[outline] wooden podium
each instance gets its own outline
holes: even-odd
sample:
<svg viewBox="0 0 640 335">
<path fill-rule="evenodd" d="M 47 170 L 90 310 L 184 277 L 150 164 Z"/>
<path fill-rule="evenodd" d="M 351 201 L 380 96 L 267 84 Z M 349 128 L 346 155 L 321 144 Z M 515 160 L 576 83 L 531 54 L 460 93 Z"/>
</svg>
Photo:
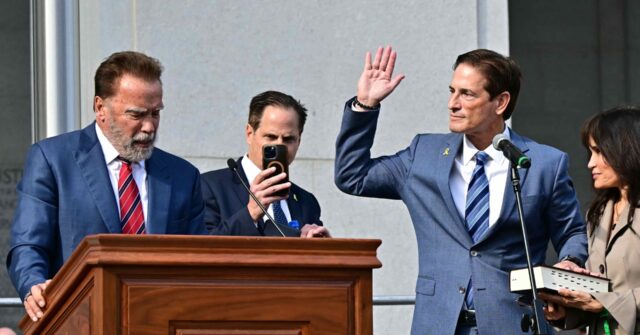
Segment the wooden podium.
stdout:
<svg viewBox="0 0 640 335">
<path fill-rule="evenodd" d="M 286 238 L 153 235 L 142 236 L 122 235 L 95 235 L 85 238 L 47 288 L 47 306 L 43 319 L 34 323 L 26 316 L 19 322 L 24 334 L 108 334 L 243 335 L 372 334 L 372 269 L 382 266 L 375 254 L 380 240 L 342 239 L 310 239 Z"/>
</svg>

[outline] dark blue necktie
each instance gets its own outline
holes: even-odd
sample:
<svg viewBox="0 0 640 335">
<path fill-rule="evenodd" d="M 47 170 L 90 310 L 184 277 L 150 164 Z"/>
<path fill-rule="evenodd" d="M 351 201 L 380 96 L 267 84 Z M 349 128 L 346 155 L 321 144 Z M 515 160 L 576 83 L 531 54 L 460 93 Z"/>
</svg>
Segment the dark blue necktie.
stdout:
<svg viewBox="0 0 640 335">
<path fill-rule="evenodd" d="M 280 204 L 280 201 L 276 201 L 271 204 L 272 206 L 275 222 L 281 225 L 287 226 L 288 225 L 288 221 L 284 212 Z"/>
<path fill-rule="evenodd" d="M 476 243 L 489 228 L 489 183 L 485 171 L 484 166 L 490 157 L 484 151 L 478 151 L 476 155 L 476 166 L 473 172 L 471 180 L 468 187 L 465 212 L 465 221 L 466 227 L 474 243 Z M 470 281 L 466 299 L 467 309 L 474 309 L 473 300 L 473 288 L 472 281 Z"/>
</svg>

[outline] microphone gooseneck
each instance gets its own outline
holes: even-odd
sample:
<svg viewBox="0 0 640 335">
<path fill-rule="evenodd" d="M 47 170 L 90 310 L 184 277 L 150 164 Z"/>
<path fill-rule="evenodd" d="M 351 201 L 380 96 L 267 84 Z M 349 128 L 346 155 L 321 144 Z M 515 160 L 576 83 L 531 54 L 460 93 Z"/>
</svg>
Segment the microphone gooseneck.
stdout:
<svg viewBox="0 0 640 335">
<path fill-rule="evenodd" d="M 506 158 L 510 160 L 512 164 L 518 167 L 523 168 L 529 168 L 531 165 L 531 159 L 527 156 L 523 154 L 521 150 L 510 141 L 504 134 L 501 133 L 496 135 L 493 139 L 492 143 L 494 148 L 502 152 Z"/>
<path fill-rule="evenodd" d="M 264 214 L 270 220 L 273 225 L 282 236 L 283 237 L 287 237 L 284 233 L 276 223 L 272 216 L 268 212 L 261 202 L 257 198 L 256 196 L 250 189 L 246 184 L 241 176 L 238 171 L 238 167 L 236 161 L 230 157 L 227 162 L 229 169 L 233 171 L 236 175 L 245 189 L 255 202 L 260 208 Z"/>
</svg>

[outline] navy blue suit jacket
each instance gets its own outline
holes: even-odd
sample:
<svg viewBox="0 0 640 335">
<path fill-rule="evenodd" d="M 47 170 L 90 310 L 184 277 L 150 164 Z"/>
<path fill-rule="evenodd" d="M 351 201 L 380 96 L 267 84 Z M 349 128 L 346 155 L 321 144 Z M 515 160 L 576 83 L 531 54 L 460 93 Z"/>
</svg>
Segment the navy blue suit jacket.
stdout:
<svg viewBox="0 0 640 335">
<path fill-rule="evenodd" d="M 95 122 L 85 128 L 44 140 L 32 145 L 28 154 L 22 179 L 18 185 L 18 202 L 12 226 L 10 250 L 7 257 L 7 266 L 11 279 L 21 298 L 27 294 L 31 286 L 52 278 L 85 236 L 100 233 L 121 233 L 121 225 L 116 200 L 104 159 L 104 155 L 95 130 Z M 150 234 L 207 234 L 202 220 L 204 209 L 201 193 L 198 170 L 186 161 L 156 148 L 151 157 L 145 163 L 148 187 L 148 216 L 145 230 Z"/>
<path fill-rule="evenodd" d="M 402 200 L 408 208 L 416 234 L 419 256 L 419 272 L 416 285 L 416 302 L 411 334 L 454 334 L 459 314 L 462 308 L 469 279 L 473 279 L 477 325 L 480 334 L 520 334 L 520 317 L 525 312 L 531 312 L 515 303 L 518 296 L 509 292 L 509 270 L 527 266 L 514 194 L 510 180 L 506 181 L 503 203 L 499 218 L 477 242 L 473 242 L 455 205 L 450 188 L 450 180 L 456 156 L 461 150 L 463 134 L 418 134 L 407 148 L 393 155 L 371 159 L 370 150 L 373 143 L 379 112 L 352 112 L 350 100 L 345 107 L 342 126 L 336 145 L 335 180 L 338 187 L 346 193 L 363 196 Z M 532 159 L 532 166 L 527 170 L 520 169 L 522 200 L 533 264 L 544 264 L 547 246 L 550 240 L 561 258 L 569 255 L 585 261 L 586 257 L 586 231 L 572 182 L 568 175 L 568 156 L 554 148 L 536 143 L 511 131 L 511 141 Z"/>
<path fill-rule="evenodd" d="M 201 176 L 203 197 L 205 202 L 205 209 L 204 222 L 211 234 L 218 235 L 263 236 L 281 236 L 271 223 L 265 224 L 261 218 L 256 228 L 247 208 L 249 195 L 234 172 L 226 168 L 205 173 Z M 321 210 L 317 199 L 310 193 L 292 183 L 287 203 L 292 220 L 297 220 L 301 227 L 305 224 L 314 224 L 322 225 L 320 218 Z M 279 225 L 283 232 L 289 237 L 300 237 L 300 231 L 287 226 Z M 241 158 L 237 160 L 238 171 L 248 187 L 249 185 L 242 167 Z"/>
</svg>

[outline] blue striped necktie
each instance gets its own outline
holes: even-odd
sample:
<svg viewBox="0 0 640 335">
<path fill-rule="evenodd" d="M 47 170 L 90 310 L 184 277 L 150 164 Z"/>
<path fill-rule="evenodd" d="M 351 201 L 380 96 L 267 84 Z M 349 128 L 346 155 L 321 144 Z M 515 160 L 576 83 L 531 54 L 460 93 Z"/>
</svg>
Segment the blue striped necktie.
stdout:
<svg viewBox="0 0 640 335">
<path fill-rule="evenodd" d="M 471 180 L 468 187 L 465 212 L 465 220 L 467 229 L 474 243 L 478 241 L 483 234 L 485 233 L 489 226 L 489 183 L 485 171 L 484 166 L 490 157 L 484 151 L 479 151 L 476 155 L 476 166 L 473 172 Z"/>
<path fill-rule="evenodd" d="M 465 221 L 466 227 L 474 243 L 476 243 L 489 228 L 489 183 L 485 171 L 484 166 L 490 157 L 484 151 L 478 151 L 475 157 L 476 163 L 468 189 L 466 201 L 465 216 Z M 473 286 L 471 280 L 467 291 L 466 302 L 468 309 L 473 309 Z"/>
<path fill-rule="evenodd" d="M 274 219 L 278 224 L 286 226 L 288 225 L 288 221 L 284 212 L 280 204 L 280 200 L 276 201 L 275 201 L 271 204 L 273 209 Z"/>
</svg>

